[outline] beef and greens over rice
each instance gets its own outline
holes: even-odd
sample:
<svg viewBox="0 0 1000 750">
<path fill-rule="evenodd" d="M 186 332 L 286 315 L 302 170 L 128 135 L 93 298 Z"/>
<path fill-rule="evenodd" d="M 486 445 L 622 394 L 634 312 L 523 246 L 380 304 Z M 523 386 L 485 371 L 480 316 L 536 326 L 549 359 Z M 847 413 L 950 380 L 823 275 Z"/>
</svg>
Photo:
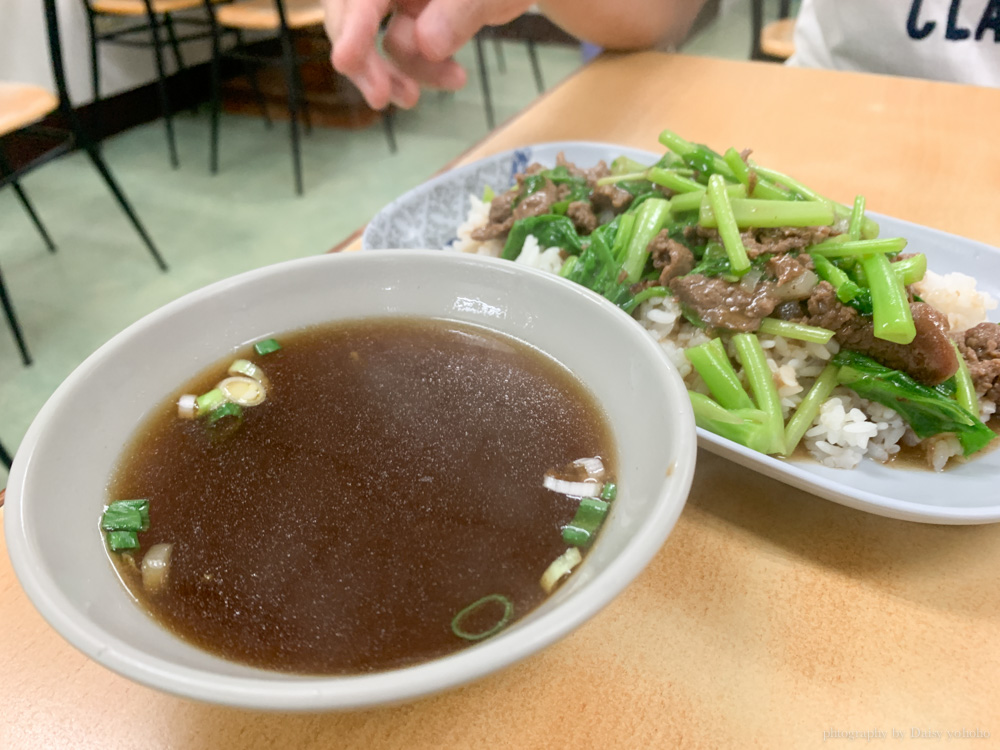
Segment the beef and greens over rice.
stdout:
<svg viewBox="0 0 1000 750">
<path fill-rule="evenodd" d="M 661 344 L 686 380 L 697 420 L 701 427 L 763 453 L 787 457 L 804 453 L 831 467 L 853 468 L 865 457 L 887 463 L 903 450 L 921 455 L 929 467 L 941 471 L 952 457 L 962 461 L 995 441 L 990 423 L 1000 400 L 1000 325 L 986 320 L 996 301 L 976 289 L 975 280 L 962 274 L 935 275 L 922 253 L 905 253 L 905 238 L 882 238 L 860 195 L 852 208 L 827 200 L 793 178 L 755 164 L 748 151 L 717 153 L 665 130 L 660 137 L 668 152 L 651 166 L 622 157 L 609 164 L 581 167 L 560 157 L 551 169 L 532 163 L 505 192 L 470 198 L 471 210 L 451 249 L 494 255 L 547 270 L 584 285 L 625 309 Z"/>
</svg>

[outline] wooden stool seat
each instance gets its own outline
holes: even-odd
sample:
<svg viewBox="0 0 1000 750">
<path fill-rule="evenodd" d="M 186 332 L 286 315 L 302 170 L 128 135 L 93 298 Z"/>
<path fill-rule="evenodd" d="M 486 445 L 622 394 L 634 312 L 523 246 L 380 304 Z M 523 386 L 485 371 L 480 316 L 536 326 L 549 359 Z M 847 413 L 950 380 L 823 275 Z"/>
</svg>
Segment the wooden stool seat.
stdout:
<svg viewBox="0 0 1000 750">
<path fill-rule="evenodd" d="M 243 0 L 239 2 L 218 6 L 217 19 L 220 24 L 227 27 L 254 30 L 276 30 L 280 28 L 280 20 L 274 0 Z M 324 20 L 324 11 L 320 0 L 284 0 L 285 14 L 288 27 L 294 29 L 322 25 Z"/>
<path fill-rule="evenodd" d="M 35 122 L 58 108 L 59 100 L 53 93 L 44 88 L 32 85 L 0 81 L 0 136 L 10 133 Z"/>
<path fill-rule="evenodd" d="M 147 10 L 144 0 L 93 0 L 91 4 L 96 13 L 134 16 L 146 16 Z M 160 14 L 187 10 L 203 6 L 203 0 L 152 0 L 151 4 L 154 12 Z"/>
<path fill-rule="evenodd" d="M 761 50 L 765 55 L 786 60 L 794 54 L 795 50 L 794 40 L 795 18 L 788 17 L 767 24 L 763 29 L 760 36 L 760 44 Z"/>
</svg>

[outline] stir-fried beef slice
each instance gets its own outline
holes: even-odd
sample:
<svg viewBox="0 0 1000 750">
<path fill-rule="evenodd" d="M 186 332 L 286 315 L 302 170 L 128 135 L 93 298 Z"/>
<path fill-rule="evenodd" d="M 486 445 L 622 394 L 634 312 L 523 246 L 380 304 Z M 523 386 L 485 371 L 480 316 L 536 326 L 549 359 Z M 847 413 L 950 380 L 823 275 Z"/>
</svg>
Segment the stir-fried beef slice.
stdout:
<svg viewBox="0 0 1000 750">
<path fill-rule="evenodd" d="M 674 278 L 690 273 L 695 264 L 695 258 L 689 249 L 682 244 L 671 238 L 668 230 L 661 230 L 649 244 L 648 249 L 651 255 L 654 268 L 661 269 L 658 284 L 665 286 Z"/>
<path fill-rule="evenodd" d="M 506 191 L 495 196 L 491 202 L 488 221 L 486 225 L 475 230 L 471 233 L 472 238 L 478 241 L 482 241 L 505 237 L 509 232 L 514 222 L 513 213 L 513 204 L 517 194 L 515 191 Z"/>
<path fill-rule="evenodd" d="M 538 216 L 549 212 L 551 205 L 558 200 L 557 188 L 551 181 L 546 179 L 543 186 L 535 192 L 521 198 L 513 210 L 513 217 L 514 221 L 529 217 Z"/>
<path fill-rule="evenodd" d="M 956 336 L 956 342 L 962 355 L 966 359 L 977 395 L 995 402 L 1000 402 L 1000 324 L 989 322 L 984 322 Z"/>
<path fill-rule="evenodd" d="M 605 185 L 595 186 L 591 195 L 591 200 L 595 208 L 598 212 L 609 210 L 617 214 L 623 212 L 631 203 L 633 199 L 633 195 L 619 186 L 613 184 Z"/>
<path fill-rule="evenodd" d="M 761 320 L 771 314 L 778 301 L 771 294 L 774 286 L 769 282 L 762 282 L 751 291 L 717 277 L 711 278 L 698 274 L 689 274 L 670 280 L 669 285 L 681 304 L 689 308 L 709 327 L 741 332 L 750 332 L 759 329 Z"/>
<path fill-rule="evenodd" d="M 595 230 L 599 223 L 593 209 L 589 203 L 585 201 L 574 201 L 569 203 L 566 214 L 572 221 L 578 232 L 582 234 L 589 234 Z"/>
<path fill-rule="evenodd" d="M 741 234 L 750 257 L 754 258 L 764 253 L 781 254 L 792 252 L 798 252 L 823 241 L 836 234 L 830 226 L 820 226 L 816 227 L 791 227 L 754 229 L 746 231 Z"/>
<path fill-rule="evenodd" d="M 779 286 L 797 278 L 807 271 L 813 270 L 814 266 L 812 259 L 809 255 L 805 254 L 794 255 L 790 254 L 783 254 L 770 256 L 766 263 L 766 269 L 775 279 Z"/>
<path fill-rule="evenodd" d="M 556 161 L 556 165 L 565 167 L 572 176 L 586 180 L 590 187 L 596 187 L 597 180 L 610 175 L 611 171 L 607 164 L 602 160 L 598 162 L 595 166 L 588 168 L 581 168 L 566 159 L 564 153 L 560 152 L 557 156 Z"/>
<path fill-rule="evenodd" d="M 751 260 L 768 253 L 777 255 L 792 252 L 800 252 L 837 234 L 831 226 L 807 227 L 757 228 L 743 231 L 740 236 Z M 703 243 L 709 241 L 722 242 L 716 229 L 705 228 L 697 225 L 685 228 L 685 237 L 694 242 Z"/>
<path fill-rule="evenodd" d="M 916 336 L 910 344 L 904 345 L 875 338 L 873 321 L 858 314 L 855 309 L 840 303 L 832 286 L 824 281 L 815 287 L 807 304 L 809 324 L 833 330 L 835 337 L 842 347 L 867 355 L 887 366 L 905 372 L 921 383 L 932 386 L 940 384 L 954 375 L 958 368 L 958 360 L 947 333 L 948 328 L 946 318 L 927 303 L 912 303 L 910 307 L 916 330 Z"/>
</svg>

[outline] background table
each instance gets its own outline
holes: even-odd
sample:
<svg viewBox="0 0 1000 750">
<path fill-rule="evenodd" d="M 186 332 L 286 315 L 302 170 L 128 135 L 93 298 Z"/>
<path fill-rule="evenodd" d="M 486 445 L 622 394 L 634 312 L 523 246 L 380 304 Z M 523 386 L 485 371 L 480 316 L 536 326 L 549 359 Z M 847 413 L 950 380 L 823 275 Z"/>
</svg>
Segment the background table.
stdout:
<svg viewBox="0 0 1000 750">
<path fill-rule="evenodd" d="M 763 478 L 703 452 L 689 502 L 668 542 L 646 571 L 607 609 L 570 637 L 534 658 L 468 687 L 408 705 L 351 714 L 275 715 L 198 705 L 132 684 L 84 658 L 63 642 L 37 615 L 18 586 L 5 554 L 0 556 L 0 748 L 212 748 L 225 747 L 306 748 L 819 747 L 831 733 L 877 730 L 904 746 L 916 742 L 913 732 L 975 731 L 990 738 L 938 741 L 983 748 L 1000 741 L 1000 526 L 946 527 L 904 523 L 850 510 Z M 517 145 L 552 140 L 590 138 L 659 151 L 656 136 L 665 127 L 718 148 L 751 146 L 760 162 L 793 174 L 819 191 L 846 202 L 862 191 L 871 209 L 1000 246 L 1000 150 L 996 138 L 1000 91 L 916 81 L 648 53 L 599 59 L 467 153 L 465 161 Z"/>
</svg>

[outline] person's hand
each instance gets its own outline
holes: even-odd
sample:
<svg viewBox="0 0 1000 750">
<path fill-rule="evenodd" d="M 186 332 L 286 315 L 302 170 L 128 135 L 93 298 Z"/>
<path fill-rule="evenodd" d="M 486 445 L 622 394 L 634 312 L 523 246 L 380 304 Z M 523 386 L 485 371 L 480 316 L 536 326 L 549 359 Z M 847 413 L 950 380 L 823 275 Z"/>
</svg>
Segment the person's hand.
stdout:
<svg viewBox="0 0 1000 750">
<path fill-rule="evenodd" d="M 369 105 L 380 110 L 391 103 L 404 108 L 415 106 L 422 86 L 450 90 L 461 88 L 466 83 L 466 73 L 452 56 L 484 26 L 505 23 L 517 17 L 534 3 L 529 0 L 324 0 L 327 33 L 333 46 L 332 66 L 348 78 L 359 88 Z M 386 57 L 377 50 L 377 35 L 382 21 L 388 14 L 390 18 L 383 42 Z"/>
</svg>

